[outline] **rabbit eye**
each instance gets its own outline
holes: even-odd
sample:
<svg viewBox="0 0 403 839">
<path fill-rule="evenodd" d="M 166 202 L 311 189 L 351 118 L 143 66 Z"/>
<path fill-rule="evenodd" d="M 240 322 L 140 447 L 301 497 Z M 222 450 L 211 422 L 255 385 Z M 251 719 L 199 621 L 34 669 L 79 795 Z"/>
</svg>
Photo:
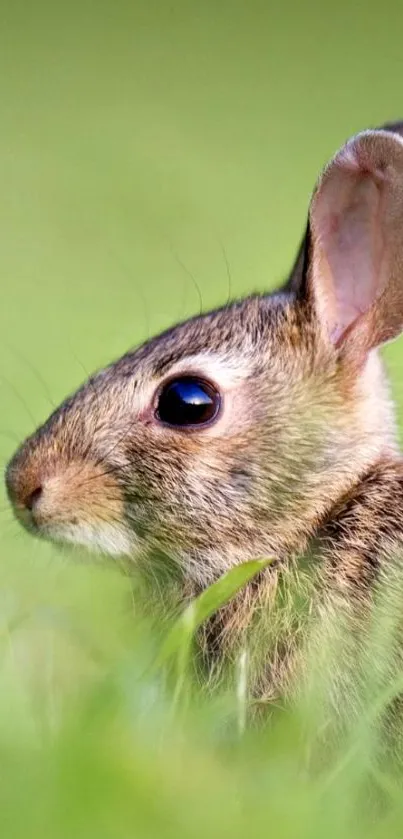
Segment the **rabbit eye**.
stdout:
<svg viewBox="0 0 403 839">
<path fill-rule="evenodd" d="M 217 417 L 221 403 L 220 395 L 212 384 L 197 377 L 186 376 L 169 381 L 160 392 L 156 414 L 157 418 L 165 424 L 178 427 L 198 426 L 210 423 Z"/>
</svg>

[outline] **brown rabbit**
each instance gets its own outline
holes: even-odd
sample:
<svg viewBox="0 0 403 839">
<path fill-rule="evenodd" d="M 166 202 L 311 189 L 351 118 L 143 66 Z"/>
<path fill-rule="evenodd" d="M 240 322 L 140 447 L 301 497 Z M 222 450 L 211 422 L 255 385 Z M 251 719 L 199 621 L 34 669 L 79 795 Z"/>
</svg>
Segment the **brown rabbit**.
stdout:
<svg viewBox="0 0 403 839">
<path fill-rule="evenodd" d="M 83 544 L 113 555 L 125 554 L 146 569 L 155 554 L 177 565 L 178 599 L 202 589 L 236 563 L 261 556 L 275 557 L 275 563 L 209 626 L 204 638 L 208 653 L 221 652 L 250 624 L 257 604 L 269 608 L 281 574 L 302 574 L 297 557 L 311 555 L 320 578 L 309 595 L 308 611 L 332 609 L 343 601 L 354 611 L 358 603 L 365 602 L 375 580 L 403 545 L 403 463 L 396 444 L 393 408 L 377 348 L 403 331 L 403 142 L 398 125 L 361 133 L 345 144 L 324 170 L 312 197 L 307 233 L 288 284 L 277 293 L 266 296 L 255 295 L 179 324 L 97 373 L 72 396 L 20 448 L 8 466 L 7 489 L 18 519 L 34 533 L 53 540 Z M 275 641 L 259 688 L 269 697 L 288 689 L 298 636 L 290 620 Z"/>
</svg>

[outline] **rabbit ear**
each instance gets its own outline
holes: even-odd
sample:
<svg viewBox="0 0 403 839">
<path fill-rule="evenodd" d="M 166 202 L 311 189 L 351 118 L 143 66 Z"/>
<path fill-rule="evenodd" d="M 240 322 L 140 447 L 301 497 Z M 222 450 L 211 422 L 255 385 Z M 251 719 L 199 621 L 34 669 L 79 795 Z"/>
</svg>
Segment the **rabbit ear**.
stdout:
<svg viewBox="0 0 403 839">
<path fill-rule="evenodd" d="M 287 292 L 293 292 L 300 296 L 304 296 L 305 292 L 306 274 L 309 261 L 309 245 L 310 247 L 309 236 L 310 227 L 308 222 L 302 239 L 292 268 L 288 278 L 281 290 Z M 385 123 L 382 127 L 372 130 L 381 131 L 385 131 L 398 134 L 403 137 L 403 121 Z"/>
<path fill-rule="evenodd" d="M 356 136 L 343 147 L 325 169 L 315 189 L 309 212 L 309 232 L 306 245 L 305 271 L 301 273 L 298 296 L 308 299 L 329 339 L 335 344 L 365 356 L 369 350 L 397 336 L 403 329 L 403 138 L 396 133 L 379 130 L 364 132 Z"/>
</svg>

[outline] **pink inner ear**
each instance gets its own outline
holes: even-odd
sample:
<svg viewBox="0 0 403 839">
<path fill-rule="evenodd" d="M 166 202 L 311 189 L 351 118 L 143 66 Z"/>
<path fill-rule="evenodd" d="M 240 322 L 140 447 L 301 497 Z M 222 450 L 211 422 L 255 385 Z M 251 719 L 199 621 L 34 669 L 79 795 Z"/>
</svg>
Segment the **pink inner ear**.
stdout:
<svg viewBox="0 0 403 839">
<path fill-rule="evenodd" d="M 343 172 L 339 170 L 337 179 L 324 190 L 325 194 L 321 196 L 316 217 L 316 227 L 322 254 L 328 266 L 335 305 L 332 311 L 325 312 L 332 340 L 337 342 L 346 330 L 362 315 L 368 311 L 381 293 L 383 284 L 382 271 L 382 262 L 385 249 L 381 221 L 381 191 L 372 176 L 363 173 Z"/>
</svg>

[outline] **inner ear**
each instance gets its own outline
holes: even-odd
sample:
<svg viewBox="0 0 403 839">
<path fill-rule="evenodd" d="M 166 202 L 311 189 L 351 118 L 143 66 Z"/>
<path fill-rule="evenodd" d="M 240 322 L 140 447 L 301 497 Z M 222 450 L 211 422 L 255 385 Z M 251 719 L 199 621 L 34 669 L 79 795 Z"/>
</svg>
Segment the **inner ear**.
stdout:
<svg viewBox="0 0 403 839">
<path fill-rule="evenodd" d="M 310 257 L 307 281 L 307 293 L 311 298 L 318 317 L 330 340 L 339 346 L 355 340 L 365 352 L 397 335 L 403 328 L 403 141 L 400 136 L 384 131 L 364 132 L 347 143 L 326 168 L 316 187 L 311 204 L 309 218 L 311 237 Z"/>
<path fill-rule="evenodd" d="M 321 309 L 322 317 L 326 321 L 331 339 L 337 343 L 349 327 L 361 316 L 366 314 L 381 293 L 384 277 L 382 262 L 385 258 L 385 244 L 382 226 L 382 189 L 377 177 L 360 172 L 348 172 L 336 164 L 323 191 L 312 206 L 312 227 L 314 234 L 314 250 L 313 281 L 316 285 L 316 292 Z"/>
</svg>

